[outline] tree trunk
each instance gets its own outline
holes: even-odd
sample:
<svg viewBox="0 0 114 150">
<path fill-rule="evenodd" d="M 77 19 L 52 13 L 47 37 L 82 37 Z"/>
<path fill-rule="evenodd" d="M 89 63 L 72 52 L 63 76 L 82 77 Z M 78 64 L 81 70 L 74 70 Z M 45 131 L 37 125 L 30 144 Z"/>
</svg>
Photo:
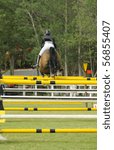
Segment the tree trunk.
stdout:
<svg viewBox="0 0 114 150">
<path fill-rule="evenodd" d="M 90 56 L 89 54 L 90 64 L 90 68 L 92 71 L 92 78 L 93 76 L 93 65 L 92 60 L 91 51 L 89 47 L 89 52 Z"/>
<path fill-rule="evenodd" d="M 30 18 L 34 32 L 36 40 L 37 48 L 39 45 L 38 35 L 35 25 L 34 20 L 30 12 L 26 9 L 26 11 Z"/>
<path fill-rule="evenodd" d="M 67 7 L 68 3 L 67 5 L 67 0 L 65 2 L 65 72 L 64 73 L 66 77 L 68 74 L 67 60 L 67 35 L 66 37 L 67 33 L 67 26 L 68 22 L 67 13 L 67 9 L 68 5 Z"/>
<path fill-rule="evenodd" d="M 80 48 L 80 44 L 79 42 L 78 49 L 78 75 L 81 76 L 81 72 L 80 59 L 80 52 L 81 46 Z"/>
<path fill-rule="evenodd" d="M 67 62 L 67 55 L 66 50 L 67 52 L 66 47 L 65 45 L 65 72 L 64 73 L 66 77 L 68 75 Z"/>
<path fill-rule="evenodd" d="M 10 75 L 14 75 L 14 57 L 15 56 L 11 55 L 10 60 Z"/>
</svg>

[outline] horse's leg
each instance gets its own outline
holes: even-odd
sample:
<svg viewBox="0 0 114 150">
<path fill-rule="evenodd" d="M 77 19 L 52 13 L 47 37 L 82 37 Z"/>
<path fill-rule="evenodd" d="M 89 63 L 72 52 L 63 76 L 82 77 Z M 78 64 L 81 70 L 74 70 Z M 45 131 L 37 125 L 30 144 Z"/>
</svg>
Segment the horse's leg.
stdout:
<svg viewBox="0 0 114 150">
<path fill-rule="evenodd" d="M 38 77 L 39 75 L 39 70 L 40 69 L 36 68 L 37 74 Z"/>
<path fill-rule="evenodd" d="M 42 75 L 44 78 L 44 73 L 41 73 L 37 67 L 37 76 Z"/>
<path fill-rule="evenodd" d="M 58 70 L 57 71 L 57 76 L 63 76 L 64 74 L 64 70 L 62 69 Z"/>
</svg>

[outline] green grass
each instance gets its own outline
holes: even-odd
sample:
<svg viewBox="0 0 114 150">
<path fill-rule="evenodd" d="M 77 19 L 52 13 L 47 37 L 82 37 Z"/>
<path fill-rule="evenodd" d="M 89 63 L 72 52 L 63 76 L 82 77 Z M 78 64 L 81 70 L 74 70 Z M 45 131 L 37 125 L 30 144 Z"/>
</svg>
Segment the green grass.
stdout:
<svg viewBox="0 0 114 150">
<path fill-rule="evenodd" d="M 15 134 L 17 133 L 7 134 L 5 133 L 1 135 L 5 137 L 6 137 L 8 141 L 0 141 L 0 149 L 7 150 L 96 150 L 96 145 L 97 134 L 95 133 L 46 133 L 42 134 L 32 133 L 27 133 L 25 134 L 21 133 Z M 0 128 L 96 128 L 96 119 L 23 119 L 7 119 L 6 123 L 2 124 L 0 124 Z M 14 113 L 19 114 L 68 114 L 96 114 L 96 112 L 78 112 L 72 111 L 52 112 L 15 112 L 11 111 L 13 112 L 6 112 L 12 114 Z M 82 105 L 53 105 L 50 107 L 82 107 Z M 49 105 L 26 105 L 26 107 L 49 107 Z M 16 107 L 25 107 L 25 105 L 19 105 Z M 12 105 L 6 105 L 4 106 L 11 107 L 15 106 L 17 105 L 10 106 Z"/>
</svg>

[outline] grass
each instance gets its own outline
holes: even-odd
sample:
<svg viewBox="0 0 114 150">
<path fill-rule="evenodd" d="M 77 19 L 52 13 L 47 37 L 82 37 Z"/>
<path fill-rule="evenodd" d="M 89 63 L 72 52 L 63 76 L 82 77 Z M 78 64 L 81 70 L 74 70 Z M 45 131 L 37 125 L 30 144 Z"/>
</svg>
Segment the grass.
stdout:
<svg viewBox="0 0 114 150">
<path fill-rule="evenodd" d="M 7 140 L 5 141 L 0 141 L 0 149 L 7 150 L 96 150 L 96 144 L 97 134 L 95 133 L 46 133 L 47 134 L 27 133 L 25 134 L 21 133 L 15 134 L 17 133 L 7 134 L 5 133 L 1 135 L 7 138 Z M 0 128 L 96 128 L 96 119 L 23 119 L 7 119 L 6 123 L 2 124 L 0 124 Z M 12 113 L 21 114 L 48 114 L 96 114 L 96 112 L 78 112 L 72 111 L 52 112 L 43 112 L 15 112 L 11 111 L 13 112 L 5 112 L 7 113 L 14 114 Z M 79 105 L 51 105 L 51 107 L 84 107 L 85 106 Z M 18 105 L 17 107 L 33 107 L 50 107 L 49 105 Z M 6 107 L 10 107 L 17 106 L 13 105 L 13 106 L 9 105 L 5 105 Z"/>
</svg>

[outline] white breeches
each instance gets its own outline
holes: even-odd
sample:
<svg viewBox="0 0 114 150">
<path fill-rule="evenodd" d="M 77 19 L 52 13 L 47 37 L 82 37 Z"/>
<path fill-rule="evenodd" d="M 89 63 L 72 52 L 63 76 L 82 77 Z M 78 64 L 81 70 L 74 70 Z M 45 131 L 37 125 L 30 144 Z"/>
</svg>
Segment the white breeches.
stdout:
<svg viewBox="0 0 114 150">
<path fill-rule="evenodd" d="M 46 50 L 50 48 L 50 47 L 54 47 L 53 43 L 50 41 L 46 41 L 44 45 L 39 54 L 41 57 L 42 55 L 45 51 Z"/>
</svg>

